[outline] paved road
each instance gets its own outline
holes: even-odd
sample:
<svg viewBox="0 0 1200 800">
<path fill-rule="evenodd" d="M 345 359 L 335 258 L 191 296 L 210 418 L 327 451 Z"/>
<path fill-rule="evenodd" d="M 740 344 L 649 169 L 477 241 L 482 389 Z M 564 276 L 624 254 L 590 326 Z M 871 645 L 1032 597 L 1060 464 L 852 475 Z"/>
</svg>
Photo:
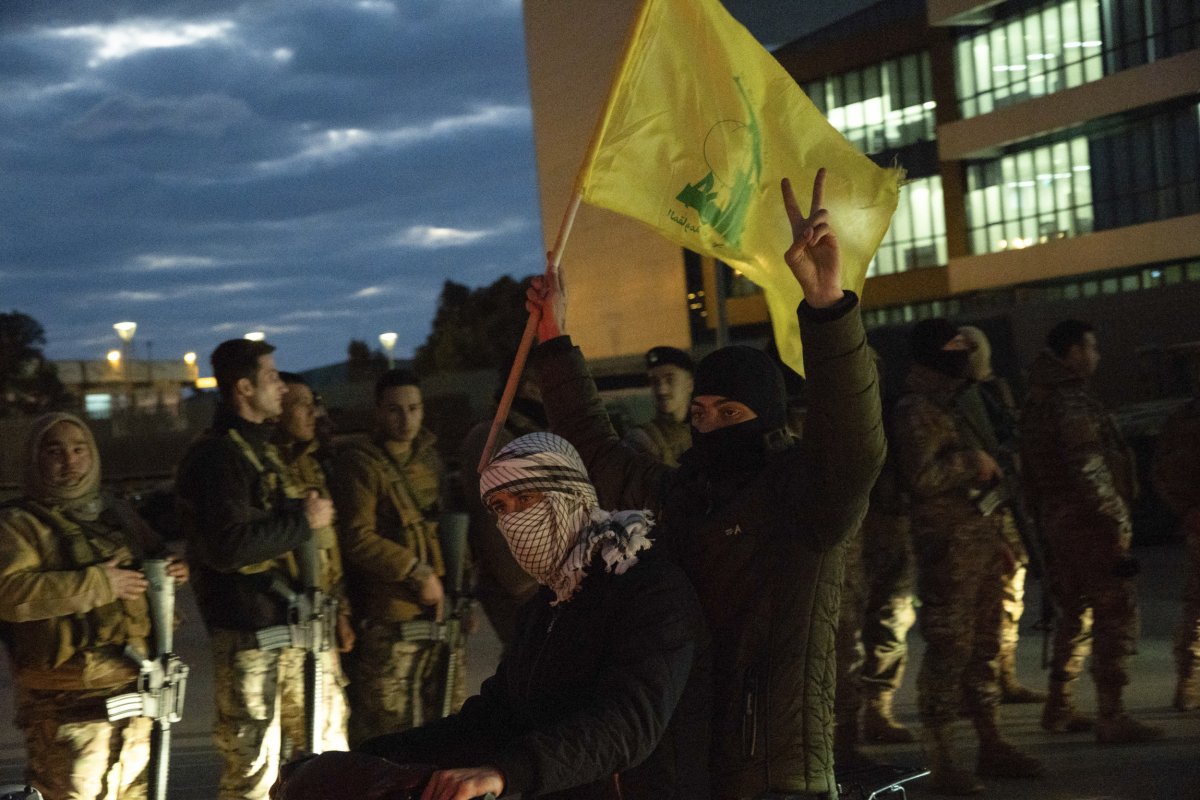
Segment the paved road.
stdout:
<svg viewBox="0 0 1200 800">
<path fill-rule="evenodd" d="M 1178 595 L 1182 582 L 1183 548 L 1178 543 L 1138 549 L 1144 568 L 1139 588 L 1143 614 L 1141 652 L 1133 659 L 1134 682 L 1127 692 L 1127 706 L 1142 719 L 1167 727 L 1166 740 L 1138 746 L 1099 746 L 1087 735 L 1048 735 L 1038 727 L 1039 706 L 1007 706 L 1002 709 L 1002 728 L 1011 739 L 1041 757 L 1049 768 L 1049 777 L 1035 781 L 990 780 L 981 800 L 1200 800 L 1200 712 L 1181 714 L 1169 708 L 1174 682 L 1170 640 L 1178 612 Z M 180 607 L 187 620 L 176 642 L 193 669 L 185 721 L 176 727 L 171 790 L 171 800 L 213 800 L 219 764 L 209 736 L 213 713 L 207 641 L 189 592 L 180 595 Z M 473 687 L 490 673 L 499 651 L 494 635 L 487 630 L 473 638 L 467 663 Z M 10 724 L 0 725 L 0 784 L 20 779 L 22 746 L 18 731 Z M 1039 669 L 1040 641 L 1029 631 L 1019 651 L 1020 673 L 1029 685 L 1044 685 L 1046 674 Z M 921 765 L 920 745 L 866 747 L 865 751 L 877 759 L 904 765 Z M 897 700 L 898 713 L 904 722 L 915 725 L 914 665 Z M 0 673 L 0 720 L 12 720 L 11 673 Z M 1090 680 L 1083 678 L 1079 701 L 1084 710 L 1095 710 Z M 962 728 L 964 753 L 974 757 L 974 739 L 966 723 Z M 917 782 L 911 784 L 910 797 L 933 797 Z M 918 659 L 922 643 L 914 630 L 912 643 Z"/>
</svg>

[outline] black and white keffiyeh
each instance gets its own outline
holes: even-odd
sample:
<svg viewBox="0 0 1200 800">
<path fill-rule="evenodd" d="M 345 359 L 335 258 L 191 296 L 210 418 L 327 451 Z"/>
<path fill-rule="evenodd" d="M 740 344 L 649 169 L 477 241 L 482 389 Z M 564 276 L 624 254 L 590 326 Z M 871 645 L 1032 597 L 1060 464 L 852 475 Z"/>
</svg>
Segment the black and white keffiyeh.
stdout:
<svg viewBox="0 0 1200 800">
<path fill-rule="evenodd" d="M 519 565 L 542 584 L 550 587 L 557 594 L 552 606 L 570 599 L 578 588 L 592 560 L 599 554 L 607 571 L 621 574 L 638 562 L 636 554 L 652 546 L 647 534 L 654 523 L 649 511 L 607 512 L 599 508 L 597 497 L 579 453 L 566 440 L 549 432 L 535 432 L 517 438 L 500 450 L 481 474 L 480 487 L 484 503 L 496 491 L 520 492 L 539 491 L 546 497 L 526 510 L 498 516 L 497 523 Z"/>
</svg>

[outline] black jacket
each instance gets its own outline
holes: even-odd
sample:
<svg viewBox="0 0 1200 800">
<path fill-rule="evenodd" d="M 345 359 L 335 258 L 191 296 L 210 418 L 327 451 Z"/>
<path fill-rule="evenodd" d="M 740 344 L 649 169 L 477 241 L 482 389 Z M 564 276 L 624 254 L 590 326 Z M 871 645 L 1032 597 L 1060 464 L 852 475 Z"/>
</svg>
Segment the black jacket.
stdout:
<svg viewBox="0 0 1200 800">
<path fill-rule="evenodd" d="M 539 345 L 532 357 L 553 431 L 570 441 L 582 456 L 603 507 L 648 508 L 661 516 L 653 534 L 671 549 L 698 592 L 713 639 L 714 671 L 712 782 L 718 796 L 749 797 L 768 790 L 825 798 L 837 796 L 832 753 L 835 630 L 839 611 L 845 540 L 859 526 L 885 451 L 876 375 L 854 297 L 835 308 L 816 310 L 802 304 L 799 311 L 810 400 L 803 441 L 770 455 L 762 470 L 711 479 L 688 453 L 674 470 L 619 443 L 578 349 L 564 336 Z"/>
<path fill-rule="evenodd" d="M 505 772 L 507 795 L 562 798 L 706 798 L 709 794 L 707 771 L 711 675 L 707 666 L 708 647 L 698 600 L 681 570 L 652 548 L 622 575 L 607 574 L 598 560 L 572 600 L 552 607 L 553 594 L 544 587 L 522 610 L 517 636 L 495 673 L 457 714 L 418 729 L 372 739 L 357 749 L 395 761 L 433 763 L 445 768 L 491 764 Z"/>
<path fill-rule="evenodd" d="M 281 476 L 269 479 L 251 463 L 227 433 L 232 428 L 250 445 L 262 465 L 271 470 L 271 463 L 264 455 L 271 433 L 269 426 L 252 424 L 222 407 L 216 414 L 212 428 L 191 446 L 180 465 L 176 487 L 180 526 L 186 536 L 194 590 L 207 626 L 249 631 L 286 622 L 287 603 L 269 587 L 272 578 L 294 579 L 294 562 L 283 558 L 312 535 L 300 503 L 284 497 Z"/>
</svg>

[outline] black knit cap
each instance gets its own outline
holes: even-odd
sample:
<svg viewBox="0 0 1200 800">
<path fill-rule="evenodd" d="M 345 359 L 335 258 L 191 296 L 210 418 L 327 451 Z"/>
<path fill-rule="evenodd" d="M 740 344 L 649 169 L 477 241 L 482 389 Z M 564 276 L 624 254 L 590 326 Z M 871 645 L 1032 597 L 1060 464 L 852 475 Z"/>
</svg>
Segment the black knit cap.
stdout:
<svg viewBox="0 0 1200 800">
<path fill-rule="evenodd" d="M 665 365 L 672 365 L 683 369 L 690 374 L 695 374 L 695 363 L 688 353 L 680 349 L 667 346 L 657 346 L 646 352 L 645 359 L 647 369 Z"/>
<path fill-rule="evenodd" d="M 786 397 L 783 376 L 767 354 L 750 346 L 732 345 L 713 352 L 700 361 L 696 369 L 693 396 L 714 395 L 728 398 L 743 403 L 757 414 L 764 432 L 768 432 L 786 427 Z"/>
<path fill-rule="evenodd" d="M 959 335 L 959 328 L 945 318 L 931 318 L 919 322 L 910 330 L 909 341 L 912 359 L 917 363 L 938 370 L 942 364 L 941 352 L 944 345 Z"/>
</svg>

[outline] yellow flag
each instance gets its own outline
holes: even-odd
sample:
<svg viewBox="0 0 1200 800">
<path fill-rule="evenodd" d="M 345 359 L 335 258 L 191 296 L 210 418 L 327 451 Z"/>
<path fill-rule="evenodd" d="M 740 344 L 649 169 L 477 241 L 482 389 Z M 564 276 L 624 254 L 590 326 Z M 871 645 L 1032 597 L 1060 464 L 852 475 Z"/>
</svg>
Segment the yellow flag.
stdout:
<svg viewBox="0 0 1200 800">
<path fill-rule="evenodd" d="M 861 293 L 867 266 L 887 229 L 897 203 L 900 171 L 881 169 L 858 151 L 825 119 L 781 65 L 715 0 L 645 0 L 633 27 L 627 48 L 576 183 L 581 199 L 642 221 L 685 248 L 714 257 L 736 268 L 764 290 L 780 354 L 793 369 L 804 372 L 796 310 L 803 293 L 782 258 L 793 239 L 779 188 L 781 178 L 789 177 L 802 204 L 818 168 L 826 167 L 825 203 L 842 252 L 844 287 Z"/>
</svg>

